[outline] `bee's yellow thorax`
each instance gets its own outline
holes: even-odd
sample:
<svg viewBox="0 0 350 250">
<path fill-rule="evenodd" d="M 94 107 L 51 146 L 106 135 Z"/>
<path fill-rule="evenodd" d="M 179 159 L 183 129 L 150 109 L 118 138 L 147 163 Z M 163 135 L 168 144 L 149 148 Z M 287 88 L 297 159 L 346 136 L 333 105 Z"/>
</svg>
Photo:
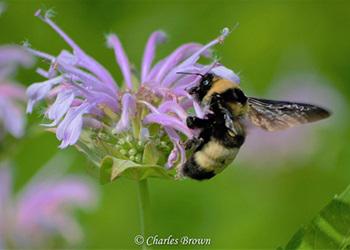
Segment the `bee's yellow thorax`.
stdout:
<svg viewBox="0 0 350 250">
<path fill-rule="evenodd" d="M 215 81 L 214 81 L 212 86 L 203 99 L 205 103 L 209 103 L 212 96 L 215 93 L 221 94 L 222 93 L 229 89 L 234 88 L 238 88 L 238 84 L 235 83 L 231 81 L 224 79 L 220 79 Z"/>
<path fill-rule="evenodd" d="M 213 85 L 203 99 L 204 103 L 209 104 L 211 99 L 212 95 L 216 93 L 220 94 L 230 89 L 239 88 L 238 84 L 228 80 L 223 79 L 219 79 L 219 80 L 214 81 Z M 239 103 L 227 103 L 230 108 L 233 115 L 235 116 L 239 116 L 243 115 L 247 112 L 248 108 L 248 104 L 243 105 Z"/>
</svg>

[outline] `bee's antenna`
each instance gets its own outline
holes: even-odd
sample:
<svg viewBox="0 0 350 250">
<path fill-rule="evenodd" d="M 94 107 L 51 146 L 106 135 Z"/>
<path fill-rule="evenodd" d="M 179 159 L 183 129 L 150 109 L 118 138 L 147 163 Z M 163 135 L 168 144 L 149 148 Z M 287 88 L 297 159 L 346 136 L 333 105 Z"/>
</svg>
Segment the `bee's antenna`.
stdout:
<svg viewBox="0 0 350 250">
<path fill-rule="evenodd" d="M 176 72 L 176 74 L 192 75 L 197 75 L 203 77 L 204 77 L 204 75 L 200 73 L 188 72 Z"/>
</svg>

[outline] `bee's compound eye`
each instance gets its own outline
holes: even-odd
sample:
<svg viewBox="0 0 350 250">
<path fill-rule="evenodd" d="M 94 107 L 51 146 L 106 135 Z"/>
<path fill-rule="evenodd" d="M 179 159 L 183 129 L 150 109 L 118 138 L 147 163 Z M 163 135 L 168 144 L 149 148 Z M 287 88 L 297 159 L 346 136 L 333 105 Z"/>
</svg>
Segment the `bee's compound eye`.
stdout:
<svg viewBox="0 0 350 250">
<path fill-rule="evenodd" d="M 207 74 L 203 76 L 201 81 L 200 84 L 205 87 L 207 87 L 211 85 L 213 79 L 213 75 L 208 73 L 209 74 Z"/>
</svg>

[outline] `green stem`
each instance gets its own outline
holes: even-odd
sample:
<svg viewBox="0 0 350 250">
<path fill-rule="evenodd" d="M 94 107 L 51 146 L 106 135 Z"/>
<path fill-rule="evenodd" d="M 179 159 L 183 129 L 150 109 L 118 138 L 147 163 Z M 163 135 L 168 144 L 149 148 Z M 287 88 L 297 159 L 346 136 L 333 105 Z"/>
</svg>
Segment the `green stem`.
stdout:
<svg viewBox="0 0 350 250">
<path fill-rule="evenodd" d="M 148 233 L 149 217 L 149 197 L 148 184 L 147 179 L 138 182 L 138 190 L 139 210 L 140 220 L 141 234 L 146 242 L 147 237 Z M 142 245 L 142 249 L 147 249 L 147 245 L 145 243 Z"/>
</svg>

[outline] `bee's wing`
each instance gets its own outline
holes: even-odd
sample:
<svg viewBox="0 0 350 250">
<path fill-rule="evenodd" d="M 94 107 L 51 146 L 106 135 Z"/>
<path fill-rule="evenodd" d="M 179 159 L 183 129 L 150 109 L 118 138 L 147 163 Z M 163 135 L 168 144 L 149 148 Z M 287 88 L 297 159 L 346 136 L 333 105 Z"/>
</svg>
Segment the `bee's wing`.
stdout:
<svg viewBox="0 0 350 250">
<path fill-rule="evenodd" d="M 326 118 L 330 116 L 330 112 L 320 107 L 314 105 L 303 103 L 298 103 L 283 101 L 277 101 L 261 99 L 249 97 L 248 100 L 248 117 L 254 125 L 255 125 L 269 131 L 273 131 L 280 130 L 296 126 L 297 125 L 317 121 Z"/>
</svg>

